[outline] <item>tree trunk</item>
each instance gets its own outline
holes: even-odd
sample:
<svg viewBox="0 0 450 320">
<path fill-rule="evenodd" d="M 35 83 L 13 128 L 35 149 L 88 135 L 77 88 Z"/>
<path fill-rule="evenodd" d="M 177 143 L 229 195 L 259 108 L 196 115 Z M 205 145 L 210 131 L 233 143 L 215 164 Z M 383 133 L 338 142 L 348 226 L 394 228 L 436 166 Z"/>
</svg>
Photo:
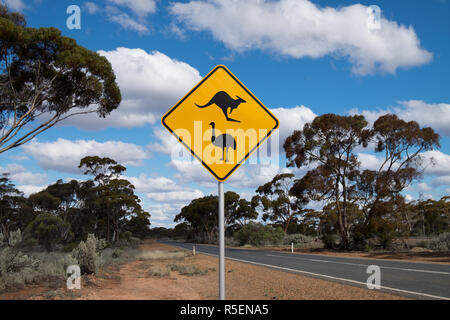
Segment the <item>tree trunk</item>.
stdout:
<svg viewBox="0 0 450 320">
<path fill-rule="evenodd" d="M 3 240 L 5 243 L 9 245 L 9 229 L 7 225 L 8 224 L 3 223 L 0 225 L 1 227 L 1 231 L 3 235 L 4 239 Z"/>
</svg>

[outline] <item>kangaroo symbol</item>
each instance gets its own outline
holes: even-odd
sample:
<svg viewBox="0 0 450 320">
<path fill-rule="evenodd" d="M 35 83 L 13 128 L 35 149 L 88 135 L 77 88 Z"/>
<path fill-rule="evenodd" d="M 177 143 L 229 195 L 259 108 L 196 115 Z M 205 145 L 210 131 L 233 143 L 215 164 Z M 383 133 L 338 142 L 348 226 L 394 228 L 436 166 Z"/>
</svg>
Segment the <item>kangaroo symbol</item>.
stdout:
<svg viewBox="0 0 450 320">
<path fill-rule="evenodd" d="M 227 121 L 236 122 L 241 122 L 239 121 L 228 117 L 228 108 L 230 108 L 230 110 L 229 114 L 231 114 L 235 108 L 236 109 L 241 103 L 246 103 L 246 101 L 238 96 L 237 95 L 237 99 L 234 99 L 229 96 L 225 91 L 221 91 L 216 93 L 210 101 L 206 104 L 202 106 L 201 106 L 197 104 L 195 105 L 200 108 L 204 108 L 209 106 L 215 104 L 221 109 L 225 116 L 227 120 Z"/>
</svg>

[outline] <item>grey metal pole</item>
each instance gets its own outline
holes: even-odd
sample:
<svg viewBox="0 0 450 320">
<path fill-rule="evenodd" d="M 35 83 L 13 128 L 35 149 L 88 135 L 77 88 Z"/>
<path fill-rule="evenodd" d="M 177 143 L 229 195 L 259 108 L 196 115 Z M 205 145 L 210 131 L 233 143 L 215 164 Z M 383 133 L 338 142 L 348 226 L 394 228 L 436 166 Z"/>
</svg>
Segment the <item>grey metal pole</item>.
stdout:
<svg viewBox="0 0 450 320">
<path fill-rule="evenodd" d="M 224 226 L 225 222 L 224 211 L 224 182 L 218 182 L 219 207 L 219 224 L 219 282 L 219 300 L 225 300 L 225 230 Z"/>
</svg>

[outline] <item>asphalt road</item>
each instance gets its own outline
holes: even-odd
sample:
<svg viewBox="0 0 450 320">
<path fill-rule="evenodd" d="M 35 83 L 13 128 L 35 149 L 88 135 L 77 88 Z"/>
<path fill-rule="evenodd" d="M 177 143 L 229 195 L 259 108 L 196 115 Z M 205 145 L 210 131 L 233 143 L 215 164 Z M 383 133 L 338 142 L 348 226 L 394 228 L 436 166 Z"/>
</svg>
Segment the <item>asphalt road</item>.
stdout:
<svg viewBox="0 0 450 320">
<path fill-rule="evenodd" d="M 368 266 L 375 265 L 380 267 L 381 290 L 418 299 L 450 299 L 450 265 L 429 263 L 395 261 L 375 259 L 348 258 L 295 253 L 295 254 L 276 251 L 236 249 L 232 248 L 226 248 L 225 258 L 276 269 L 305 275 L 367 288 L 367 280 L 371 274 L 367 273 Z M 196 252 L 218 256 L 218 246 L 202 245 L 196 244 Z M 166 240 L 161 242 L 192 251 L 193 244 Z"/>
</svg>

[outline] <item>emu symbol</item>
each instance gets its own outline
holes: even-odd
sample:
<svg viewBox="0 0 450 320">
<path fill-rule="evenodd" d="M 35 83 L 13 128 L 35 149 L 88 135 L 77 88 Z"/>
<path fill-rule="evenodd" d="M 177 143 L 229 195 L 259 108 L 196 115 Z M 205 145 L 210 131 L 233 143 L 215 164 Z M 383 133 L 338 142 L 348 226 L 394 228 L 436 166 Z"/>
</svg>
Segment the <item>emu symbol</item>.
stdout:
<svg viewBox="0 0 450 320">
<path fill-rule="evenodd" d="M 229 148 L 236 150 L 236 141 L 232 136 L 228 134 L 224 134 L 220 135 L 217 138 L 215 135 L 215 123 L 211 121 L 210 126 L 212 126 L 212 134 L 211 141 L 213 145 L 218 147 L 222 149 L 223 154 L 222 155 L 222 159 L 219 160 L 223 160 L 228 163 L 228 158 L 227 153 Z"/>
</svg>

